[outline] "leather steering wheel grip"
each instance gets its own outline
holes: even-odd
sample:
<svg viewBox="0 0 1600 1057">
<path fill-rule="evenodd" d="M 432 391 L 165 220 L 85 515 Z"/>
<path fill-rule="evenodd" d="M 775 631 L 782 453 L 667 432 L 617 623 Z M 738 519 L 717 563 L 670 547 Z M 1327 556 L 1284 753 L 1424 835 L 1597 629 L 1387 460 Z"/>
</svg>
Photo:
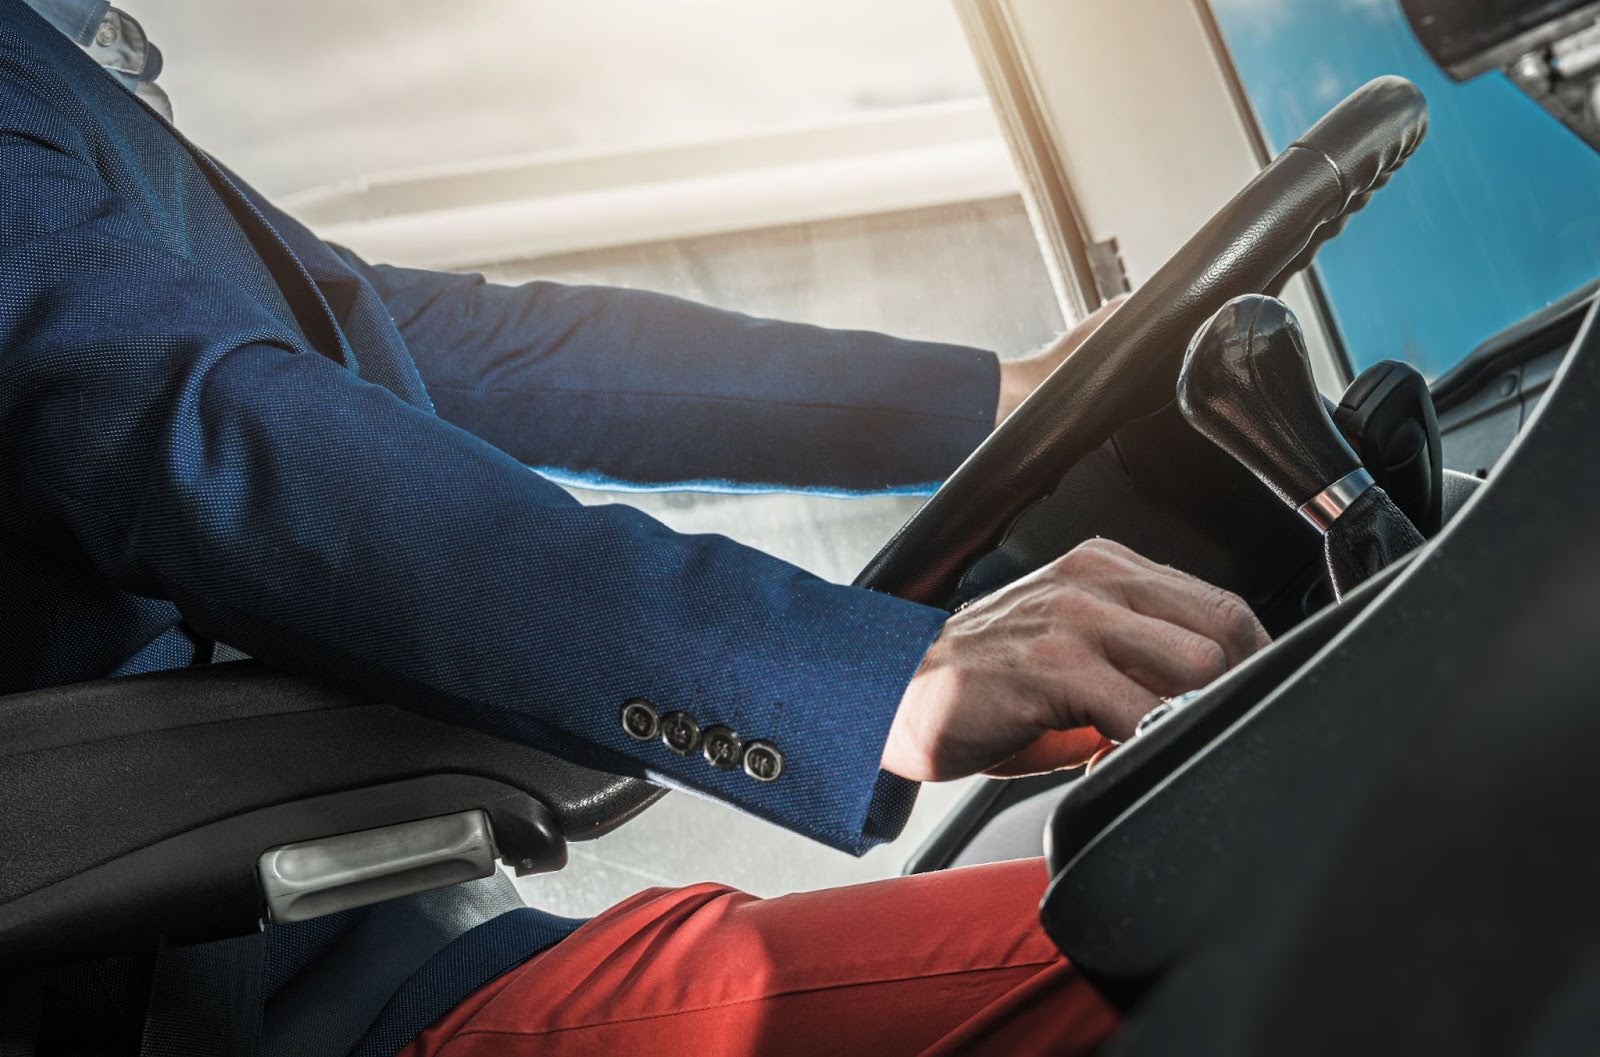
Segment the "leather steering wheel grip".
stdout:
<svg viewBox="0 0 1600 1057">
<path fill-rule="evenodd" d="M 1427 106 L 1418 88 L 1400 77 L 1382 77 L 1355 91 L 1258 174 L 1040 385 L 905 524 L 858 576 L 856 584 L 932 605 L 945 605 L 970 564 L 993 548 L 1019 513 L 1054 489 L 1063 475 L 1123 423 L 1156 410 L 1170 401 L 1189 337 L 1229 299 L 1269 288 L 1354 209 L 1414 151 L 1427 129 Z"/>
<path fill-rule="evenodd" d="M 1312 376 L 1300 329 L 1290 309 L 1277 299 L 1252 293 L 1230 300 L 1194 335 L 1176 385 L 1178 407 L 1190 426 L 1235 458 L 1295 510 L 1341 478 L 1361 467 L 1360 460 L 1330 417 Z"/>
</svg>

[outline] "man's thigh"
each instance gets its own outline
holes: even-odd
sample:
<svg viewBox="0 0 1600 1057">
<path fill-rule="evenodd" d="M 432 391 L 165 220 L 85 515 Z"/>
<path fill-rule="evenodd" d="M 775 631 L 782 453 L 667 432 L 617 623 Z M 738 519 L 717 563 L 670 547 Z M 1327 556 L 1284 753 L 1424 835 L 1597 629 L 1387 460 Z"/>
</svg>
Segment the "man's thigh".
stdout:
<svg viewBox="0 0 1600 1057">
<path fill-rule="evenodd" d="M 1112 1009 L 1066 963 L 1037 925 L 1037 908 L 1048 875 L 1036 858 L 762 900 L 713 883 L 644 892 L 602 914 L 566 940 L 488 985 L 418 1039 L 404 1057 L 537 1054 L 547 1057 L 575 1054 L 729 1057 L 870 1053 L 877 1057 L 1031 1053 L 1091 1053 L 1115 1025 Z"/>
</svg>

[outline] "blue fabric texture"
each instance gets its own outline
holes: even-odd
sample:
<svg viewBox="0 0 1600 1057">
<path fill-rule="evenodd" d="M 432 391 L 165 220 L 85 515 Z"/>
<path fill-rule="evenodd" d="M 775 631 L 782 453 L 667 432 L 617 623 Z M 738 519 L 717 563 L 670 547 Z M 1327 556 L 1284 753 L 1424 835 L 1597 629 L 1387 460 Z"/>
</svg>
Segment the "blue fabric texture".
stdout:
<svg viewBox="0 0 1600 1057">
<path fill-rule="evenodd" d="M 584 507 L 527 467 L 550 466 L 659 486 L 690 479 L 857 492 L 940 480 L 986 434 L 996 401 L 997 361 L 980 350 L 760 320 L 647 293 L 535 283 L 508 289 L 470 277 L 373 266 L 320 241 L 188 143 L 17 0 L 0 3 L 0 405 L 0 693 L 176 662 L 170 636 L 179 623 L 282 668 L 625 772 L 663 777 L 850 852 L 860 852 L 903 823 L 908 789 L 878 775 L 880 749 L 902 689 L 945 617 L 940 611 L 826 581 L 718 536 L 681 536 L 625 505 Z M 618 709 L 635 694 L 780 746 L 785 775 L 769 785 L 625 736 Z"/>
</svg>

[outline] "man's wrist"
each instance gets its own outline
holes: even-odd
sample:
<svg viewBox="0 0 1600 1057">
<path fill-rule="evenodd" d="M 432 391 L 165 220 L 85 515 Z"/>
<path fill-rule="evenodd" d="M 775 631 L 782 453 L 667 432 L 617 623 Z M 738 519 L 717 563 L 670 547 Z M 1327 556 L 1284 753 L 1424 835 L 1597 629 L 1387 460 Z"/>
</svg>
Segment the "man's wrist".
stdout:
<svg viewBox="0 0 1600 1057">
<path fill-rule="evenodd" d="M 1000 382 L 995 424 L 999 425 L 1016 409 L 1047 375 L 1050 364 L 1044 355 L 1019 360 L 1003 361 L 1000 366 Z"/>
<path fill-rule="evenodd" d="M 1001 363 L 999 393 L 995 424 L 999 425 L 1069 356 L 1125 301 L 1127 297 L 1118 297 L 1107 302 L 1034 355 Z"/>
<path fill-rule="evenodd" d="M 882 770 L 912 781 L 936 780 L 929 744 L 928 710 L 920 699 L 929 693 L 929 682 L 940 678 L 938 665 L 931 667 L 926 657 L 907 686 L 891 723 L 880 764 Z M 937 638 L 929 654 L 937 647 Z"/>
</svg>

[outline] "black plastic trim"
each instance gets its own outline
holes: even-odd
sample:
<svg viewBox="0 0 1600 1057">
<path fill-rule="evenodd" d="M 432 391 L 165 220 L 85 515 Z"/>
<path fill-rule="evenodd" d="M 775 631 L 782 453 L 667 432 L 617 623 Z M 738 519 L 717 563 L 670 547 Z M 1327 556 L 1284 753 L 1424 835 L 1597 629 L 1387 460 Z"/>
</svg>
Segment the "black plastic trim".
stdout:
<svg viewBox="0 0 1600 1057">
<path fill-rule="evenodd" d="M 1596 279 L 1488 338 L 1430 384 L 1436 410 L 1443 415 L 1475 395 L 1485 382 L 1512 368 L 1545 355 L 1555 348 L 1565 350 L 1576 336 L 1589 306 L 1600 290 L 1600 279 Z"/>
<path fill-rule="evenodd" d="M 1022 801 L 1053 788 L 1059 788 L 1078 779 L 1083 773 L 1082 767 L 1070 770 L 1010 779 L 992 779 L 981 782 L 970 791 L 911 855 L 901 871 L 904 876 L 946 869 L 994 816 Z"/>
</svg>

